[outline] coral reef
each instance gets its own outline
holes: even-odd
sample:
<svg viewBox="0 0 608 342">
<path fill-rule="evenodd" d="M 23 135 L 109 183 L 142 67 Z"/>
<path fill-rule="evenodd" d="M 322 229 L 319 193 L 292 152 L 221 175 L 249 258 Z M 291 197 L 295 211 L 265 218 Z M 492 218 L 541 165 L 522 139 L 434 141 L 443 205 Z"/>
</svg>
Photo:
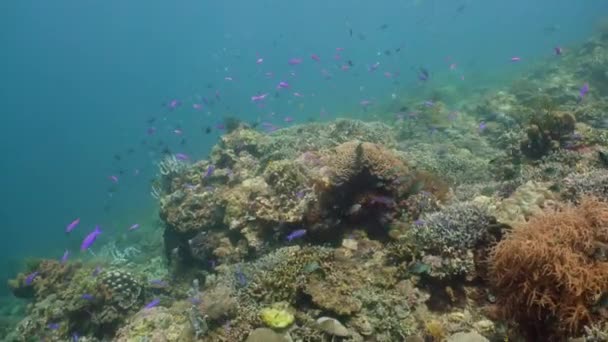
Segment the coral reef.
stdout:
<svg viewBox="0 0 608 342">
<path fill-rule="evenodd" d="M 492 250 L 490 261 L 490 280 L 495 289 L 496 299 L 505 316 L 516 320 L 534 339 L 544 336 L 576 335 L 581 332 L 584 325 L 594 322 L 600 318 L 597 308 L 608 288 L 608 259 L 606 259 L 608 236 L 605 228 L 608 223 L 608 204 L 587 198 L 582 200 L 581 204 L 575 207 L 566 207 L 559 211 L 547 211 L 532 217 L 528 222 L 517 227 Z"/>
<path fill-rule="evenodd" d="M 491 225 L 498 223 L 487 207 L 473 202 L 462 202 L 448 206 L 439 211 L 424 216 L 412 226 L 412 232 L 415 243 L 423 252 L 422 261 L 428 268 L 427 273 L 434 277 L 441 278 L 465 274 L 473 278 L 475 263 L 473 259 L 475 248 L 488 239 L 487 235 Z"/>
<path fill-rule="evenodd" d="M 549 111 L 532 118 L 526 130 L 527 138 L 522 141 L 520 145 L 523 154 L 531 158 L 536 159 L 562 147 L 574 132 L 576 120 L 572 114 L 566 112 L 554 111 Z"/>
</svg>

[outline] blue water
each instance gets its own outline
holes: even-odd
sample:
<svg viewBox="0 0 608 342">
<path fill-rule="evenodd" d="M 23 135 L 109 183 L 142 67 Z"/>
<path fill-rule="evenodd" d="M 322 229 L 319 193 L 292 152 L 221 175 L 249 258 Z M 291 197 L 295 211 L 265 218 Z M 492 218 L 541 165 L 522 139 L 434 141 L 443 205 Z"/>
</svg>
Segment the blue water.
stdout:
<svg viewBox="0 0 608 342">
<path fill-rule="evenodd" d="M 2 204 L 0 208 L 0 260 L 0 279 L 14 274 L 19 260 L 27 256 L 60 257 L 65 248 L 76 249 L 84 235 L 99 223 L 105 231 L 102 241 L 127 228 L 115 222 L 136 223 L 154 215 L 155 202 L 148 192 L 161 154 L 149 147 L 161 140 L 174 152 L 183 152 L 197 159 L 205 157 L 222 132 L 214 127 L 229 115 L 248 121 L 268 121 L 285 126 L 284 117 L 294 117 L 294 123 L 345 116 L 373 120 L 379 113 L 373 109 L 391 105 L 392 93 L 402 98 L 441 86 L 452 87 L 462 94 L 478 92 L 485 87 L 507 86 L 509 77 L 551 57 L 553 46 L 573 47 L 591 34 L 595 22 L 608 11 L 608 2 L 562 0 L 472 1 L 431 0 L 374 2 L 357 0 L 273 1 L 51 1 L 11 0 L 0 3 L 0 95 L 1 111 L 0 140 Z M 65 226 L 79 216 L 83 221 L 71 237 L 64 234 Z M 270 93 L 263 109 L 251 103 L 251 95 Z M 431 80 L 422 85 L 415 72 L 422 66 L 431 72 Z M 205 97 L 215 102 L 198 111 L 191 107 Z M 162 105 L 175 98 L 183 105 L 172 112 Z M 282 79 L 291 83 L 291 89 L 278 91 L 274 88 Z M 290 67 L 286 61 L 297 56 L 303 64 Z M 148 137 L 145 131 L 151 126 L 157 127 L 156 136 Z M 358 102 L 368 99 L 373 104 L 365 111 Z M 118 184 L 111 183 L 110 175 L 120 175 Z M 376 62 L 381 63 L 374 73 L 367 69 Z M 509 61 L 514 55 L 523 58 L 518 64 Z M 214 131 L 207 136 L 202 130 L 210 125 Z M 348 71 L 340 70 L 350 60 L 353 65 Z M 320 55 L 321 61 L 312 61 L 311 54 Z M 180 137 L 172 131 L 179 128 L 184 132 Z M 304 97 L 294 97 L 293 92 L 300 92 Z M 145 122 L 154 116 L 154 124 Z"/>
</svg>

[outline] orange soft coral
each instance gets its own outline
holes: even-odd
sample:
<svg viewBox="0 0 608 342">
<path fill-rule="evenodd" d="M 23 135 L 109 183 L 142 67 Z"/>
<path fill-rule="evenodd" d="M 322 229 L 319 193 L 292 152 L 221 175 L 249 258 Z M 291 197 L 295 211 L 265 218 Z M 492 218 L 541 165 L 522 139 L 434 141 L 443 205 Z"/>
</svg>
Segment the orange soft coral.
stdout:
<svg viewBox="0 0 608 342">
<path fill-rule="evenodd" d="M 608 262 L 604 248 L 608 243 L 608 203 L 588 198 L 583 200 L 579 206 L 563 208 L 559 211 L 548 211 L 533 217 L 525 224 L 516 228 L 502 241 L 494 247 L 490 259 L 490 280 L 495 288 L 498 302 L 506 316 L 517 321 L 535 337 L 563 335 L 577 335 L 584 325 L 600 318 L 592 309 L 608 290 Z"/>
</svg>

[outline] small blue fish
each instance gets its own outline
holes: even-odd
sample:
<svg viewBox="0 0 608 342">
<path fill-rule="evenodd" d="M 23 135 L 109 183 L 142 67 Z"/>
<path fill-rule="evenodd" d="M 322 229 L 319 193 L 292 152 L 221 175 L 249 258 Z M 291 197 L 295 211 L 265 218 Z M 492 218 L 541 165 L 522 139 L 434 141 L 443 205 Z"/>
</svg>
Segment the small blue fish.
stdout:
<svg viewBox="0 0 608 342">
<path fill-rule="evenodd" d="M 238 283 L 241 287 L 245 287 L 247 284 L 247 279 L 245 275 L 242 271 L 240 267 L 241 266 L 238 266 L 235 272 L 235 277 Z"/>
<path fill-rule="evenodd" d="M 186 161 L 190 159 L 191 158 L 187 155 L 183 153 L 176 153 L 175 156 L 176 159 L 182 161 Z"/>
<path fill-rule="evenodd" d="M 101 233 L 99 226 L 96 226 L 94 231 L 88 234 L 83 241 L 81 245 L 81 251 L 85 251 L 90 248 L 95 241 L 96 239 Z"/>
<path fill-rule="evenodd" d="M 64 264 L 68 261 L 69 255 L 69 250 L 66 249 L 60 261 L 62 263 L 60 264 Z"/>
<path fill-rule="evenodd" d="M 92 276 L 96 277 L 100 274 L 103 269 L 101 266 L 97 266 L 94 271 L 93 270 Z"/>
<path fill-rule="evenodd" d="M 305 236 L 307 232 L 306 229 L 299 229 L 292 231 L 288 236 L 287 234 L 286 240 L 290 242 L 295 239 L 301 238 L 301 237 Z"/>
<path fill-rule="evenodd" d="M 25 280 L 25 284 L 26 286 L 30 286 L 33 282 L 36 277 L 38 276 L 39 272 L 40 271 L 35 271 L 27 276 Z"/>
<path fill-rule="evenodd" d="M 426 81 L 428 80 L 430 76 L 428 70 L 420 66 L 418 74 L 418 79 L 421 81 Z"/>
<path fill-rule="evenodd" d="M 130 231 L 135 230 L 139 228 L 140 225 L 136 223 L 137 224 L 134 224 L 127 229 Z"/>
<path fill-rule="evenodd" d="M 478 126 L 478 132 L 480 133 L 484 132 L 487 127 L 487 124 L 483 121 L 481 121 Z"/>
<path fill-rule="evenodd" d="M 90 294 L 83 294 L 81 297 L 82 299 L 87 300 L 89 301 L 94 299 L 94 296 Z"/>
<path fill-rule="evenodd" d="M 157 299 L 154 299 L 145 306 L 144 309 L 147 310 L 151 309 L 155 307 L 160 303 L 160 299 L 156 298 Z"/>
<path fill-rule="evenodd" d="M 421 226 L 425 224 L 425 221 L 421 219 L 418 219 L 413 222 L 415 224 L 413 225 L 420 226 Z"/>
<path fill-rule="evenodd" d="M 204 176 L 204 178 L 208 178 L 208 177 L 212 176 L 215 170 L 215 166 L 213 165 L 209 165 L 206 172 Z"/>
<path fill-rule="evenodd" d="M 49 323 L 47 327 L 51 330 L 55 330 L 59 329 L 60 325 L 59 323 Z"/>
<path fill-rule="evenodd" d="M 579 92 L 580 100 L 583 100 L 585 96 L 589 91 L 589 85 L 588 83 L 584 83 L 584 84 L 581 88 Z"/>
<path fill-rule="evenodd" d="M 69 233 L 77 227 L 80 222 L 80 218 L 77 218 L 69 224 L 66 228 L 65 232 L 68 233 Z"/>
<path fill-rule="evenodd" d="M 154 279 L 149 281 L 150 284 L 156 287 L 167 287 L 168 285 L 169 284 L 165 281 L 161 279 Z"/>
<path fill-rule="evenodd" d="M 75 332 L 72 335 L 72 342 L 78 342 L 79 340 L 79 334 Z"/>
</svg>

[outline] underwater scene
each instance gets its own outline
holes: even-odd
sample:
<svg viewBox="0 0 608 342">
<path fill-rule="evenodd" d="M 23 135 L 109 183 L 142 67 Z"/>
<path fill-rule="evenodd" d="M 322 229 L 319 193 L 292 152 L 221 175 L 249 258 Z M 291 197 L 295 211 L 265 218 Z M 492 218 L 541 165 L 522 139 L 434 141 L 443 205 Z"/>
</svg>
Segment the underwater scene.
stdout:
<svg viewBox="0 0 608 342">
<path fill-rule="evenodd" d="M 0 119 L 0 186 L 4 195 L 0 207 L 0 341 L 239 342 L 477 342 L 608 341 L 608 0 L 494 0 L 124 1 L 19 0 L 0 4 Z"/>
</svg>

